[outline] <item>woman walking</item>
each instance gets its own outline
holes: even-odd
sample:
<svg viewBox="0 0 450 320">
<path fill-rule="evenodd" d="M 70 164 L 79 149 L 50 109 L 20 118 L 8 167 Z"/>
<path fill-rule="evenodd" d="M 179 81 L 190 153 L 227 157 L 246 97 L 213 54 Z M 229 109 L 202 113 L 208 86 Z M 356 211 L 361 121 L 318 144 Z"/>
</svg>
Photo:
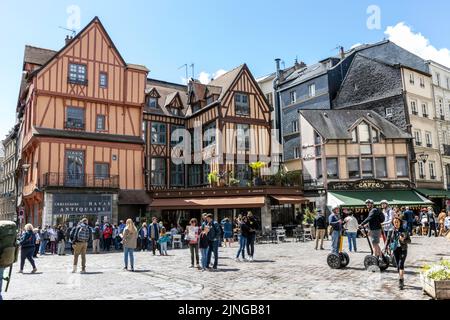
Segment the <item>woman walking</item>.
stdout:
<svg viewBox="0 0 450 320">
<path fill-rule="evenodd" d="M 58 246 L 57 251 L 58 255 L 65 255 L 65 232 L 63 226 L 60 225 L 58 228 L 57 236 Z"/>
<path fill-rule="evenodd" d="M 33 256 L 35 249 L 36 238 L 33 230 L 33 226 L 30 224 L 26 224 L 24 230 L 25 231 L 22 235 L 20 241 L 21 251 L 21 255 L 20 268 L 19 273 L 23 273 L 23 270 L 25 263 L 26 258 L 30 263 L 32 265 L 33 269 L 31 273 L 36 273 L 37 270 Z"/>
<path fill-rule="evenodd" d="M 202 227 L 202 231 L 199 237 L 199 246 L 201 254 L 201 270 L 204 271 L 207 269 L 207 259 L 208 255 L 209 243 L 208 238 L 209 226 L 206 225 Z"/>
<path fill-rule="evenodd" d="M 124 270 L 128 270 L 128 258 L 130 258 L 131 270 L 134 273 L 134 250 L 136 249 L 137 245 L 138 232 L 131 218 L 126 221 L 126 226 L 124 230 L 123 234 L 121 234 L 124 251 L 124 261 L 125 265 Z"/>
<path fill-rule="evenodd" d="M 240 259 L 240 255 L 242 252 L 242 261 L 246 261 L 245 260 L 245 251 L 247 243 L 248 238 L 250 235 L 250 228 L 248 224 L 248 220 L 247 216 L 245 216 L 241 218 L 241 219 L 239 227 L 240 229 L 239 244 L 239 249 L 236 256 L 236 261 L 239 262 L 241 261 Z"/>
<path fill-rule="evenodd" d="M 394 218 L 393 223 L 394 229 L 389 238 L 388 239 L 388 244 L 390 248 L 394 255 L 398 270 L 399 274 L 399 289 L 402 290 L 404 289 L 404 267 L 407 255 L 407 251 L 408 245 L 411 241 L 408 233 L 402 227 L 402 221 L 398 218 Z"/>
<path fill-rule="evenodd" d="M 357 247 L 356 242 L 358 227 L 358 222 L 356 218 L 354 216 L 352 211 L 350 211 L 348 216 L 344 219 L 344 227 L 346 230 L 348 241 L 349 251 L 352 252 L 352 248 L 356 253 L 357 251 Z"/>
<path fill-rule="evenodd" d="M 199 239 L 200 229 L 197 225 L 198 222 L 196 218 L 194 218 L 190 220 L 190 225 L 186 227 L 185 236 L 189 246 L 191 257 L 191 268 L 198 267 L 196 268 L 200 268 L 199 261 L 199 246 L 198 241 Z M 197 264 L 194 266 L 194 260 Z"/>
</svg>

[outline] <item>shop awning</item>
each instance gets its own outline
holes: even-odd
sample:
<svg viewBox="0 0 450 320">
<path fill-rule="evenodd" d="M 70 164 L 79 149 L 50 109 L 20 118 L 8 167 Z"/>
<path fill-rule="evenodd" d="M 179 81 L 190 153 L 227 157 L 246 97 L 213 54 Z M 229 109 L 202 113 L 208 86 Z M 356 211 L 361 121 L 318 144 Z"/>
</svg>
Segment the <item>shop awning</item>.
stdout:
<svg viewBox="0 0 450 320">
<path fill-rule="evenodd" d="M 328 192 L 328 197 L 327 206 L 358 207 L 365 207 L 365 200 L 372 199 L 378 206 L 382 200 L 387 200 L 391 206 L 403 206 L 407 205 L 412 206 L 424 206 L 433 204 L 433 202 L 427 199 L 413 190 L 384 190 L 380 191 L 340 191 Z"/>
<path fill-rule="evenodd" d="M 279 204 L 281 205 L 286 204 L 300 204 L 309 202 L 309 200 L 301 196 L 284 196 L 272 195 L 271 197 Z"/>
<path fill-rule="evenodd" d="M 450 199 L 450 191 L 439 189 L 424 189 L 420 188 L 415 190 L 419 192 L 419 193 L 427 197 L 435 198 L 439 198 Z"/>
<path fill-rule="evenodd" d="M 154 199 L 151 204 L 151 208 L 158 209 L 196 209 L 233 208 L 259 208 L 265 205 L 265 196 L 256 196 L 254 197 L 219 197 L 197 198 L 174 198 Z"/>
</svg>

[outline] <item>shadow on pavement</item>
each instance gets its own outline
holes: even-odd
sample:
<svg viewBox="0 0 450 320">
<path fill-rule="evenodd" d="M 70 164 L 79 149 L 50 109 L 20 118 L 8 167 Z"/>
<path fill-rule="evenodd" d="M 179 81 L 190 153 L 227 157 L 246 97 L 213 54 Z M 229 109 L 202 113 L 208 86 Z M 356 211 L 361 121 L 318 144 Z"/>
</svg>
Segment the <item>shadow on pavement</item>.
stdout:
<svg viewBox="0 0 450 320">
<path fill-rule="evenodd" d="M 146 273 L 151 272 L 151 270 L 135 270 L 134 273 Z"/>
<path fill-rule="evenodd" d="M 241 270 L 237 268 L 219 268 L 214 272 L 236 272 Z"/>
<path fill-rule="evenodd" d="M 39 275 L 43 274 L 43 272 L 39 272 L 33 273 L 29 272 L 31 273 L 21 273 L 24 275 Z"/>
<path fill-rule="evenodd" d="M 87 272 L 81 273 L 81 272 L 78 274 L 85 275 L 93 275 L 104 274 L 104 272 Z"/>
<path fill-rule="evenodd" d="M 254 260 L 250 263 L 274 263 L 277 261 L 273 260 Z"/>
</svg>

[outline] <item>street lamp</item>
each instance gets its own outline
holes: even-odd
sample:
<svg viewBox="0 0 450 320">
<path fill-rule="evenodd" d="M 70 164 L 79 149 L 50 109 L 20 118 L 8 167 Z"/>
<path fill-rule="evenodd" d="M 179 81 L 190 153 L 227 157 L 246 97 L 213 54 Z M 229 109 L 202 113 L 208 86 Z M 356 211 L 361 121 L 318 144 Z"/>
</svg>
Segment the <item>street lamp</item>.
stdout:
<svg viewBox="0 0 450 320">
<path fill-rule="evenodd" d="M 422 153 L 418 155 L 419 160 L 421 161 L 425 164 L 429 156 L 428 154 Z"/>
</svg>

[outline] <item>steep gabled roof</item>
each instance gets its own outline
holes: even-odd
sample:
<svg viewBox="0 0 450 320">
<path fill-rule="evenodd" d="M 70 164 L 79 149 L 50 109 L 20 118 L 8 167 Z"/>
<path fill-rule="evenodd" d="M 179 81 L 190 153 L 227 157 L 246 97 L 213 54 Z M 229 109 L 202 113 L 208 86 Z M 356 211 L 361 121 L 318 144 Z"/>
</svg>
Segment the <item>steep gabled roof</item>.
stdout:
<svg viewBox="0 0 450 320">
<path fill-rule="evenodd" d="M 375 112 L 370 110 L 328 110 L 324 111 L 314 110 L 301 110 L 300 113 L 314 128 L 325 140 L 335 140 L 340 139 L 347 140 L 352 138 L 350 129 L 359 121 L 363 120 L 370 123 L 380 129 L 384 137 L 388 139 L 411 139 L 412 137 L 407 133 L 403 131 L 395 125 Z"/>
<path fill-rule="evenodd" d="M 27 63 L 41 66 L 45 64 L 54 57 L 57 53 L 57 51 L 26 45 L 25 47 L 24 56 L 24 64 Z"/>
<path fill-rule="evenodd" d="M 219 100 L 223 100 L 222 99 L 228 91 L 235 80 L 236 78 L 245 67 L 245 64 L 242 64 L 217 78 L 211 81 L 208 85 L 216 87 L 221 87 L 222 89 L 219 98 Z"/>
<path fill-rule="evenodd" d="M 184 117 L 187 110 L 187 86 L 177 84 L 153 79 L 147 79 L 147 83 L 146 94 L 154 90 L 158 93 L 159 97 L 158 102 L 158 108 L 151 108 L 146 106 L 144 109 L 144 112 L 154 114 L 161 114 L 172 117 Z M 176 116 L 170 112 L 168 106 L 176 99 L 180 99 L 182 105 L 181 112 L 181 116 Z"/>
</svg>

